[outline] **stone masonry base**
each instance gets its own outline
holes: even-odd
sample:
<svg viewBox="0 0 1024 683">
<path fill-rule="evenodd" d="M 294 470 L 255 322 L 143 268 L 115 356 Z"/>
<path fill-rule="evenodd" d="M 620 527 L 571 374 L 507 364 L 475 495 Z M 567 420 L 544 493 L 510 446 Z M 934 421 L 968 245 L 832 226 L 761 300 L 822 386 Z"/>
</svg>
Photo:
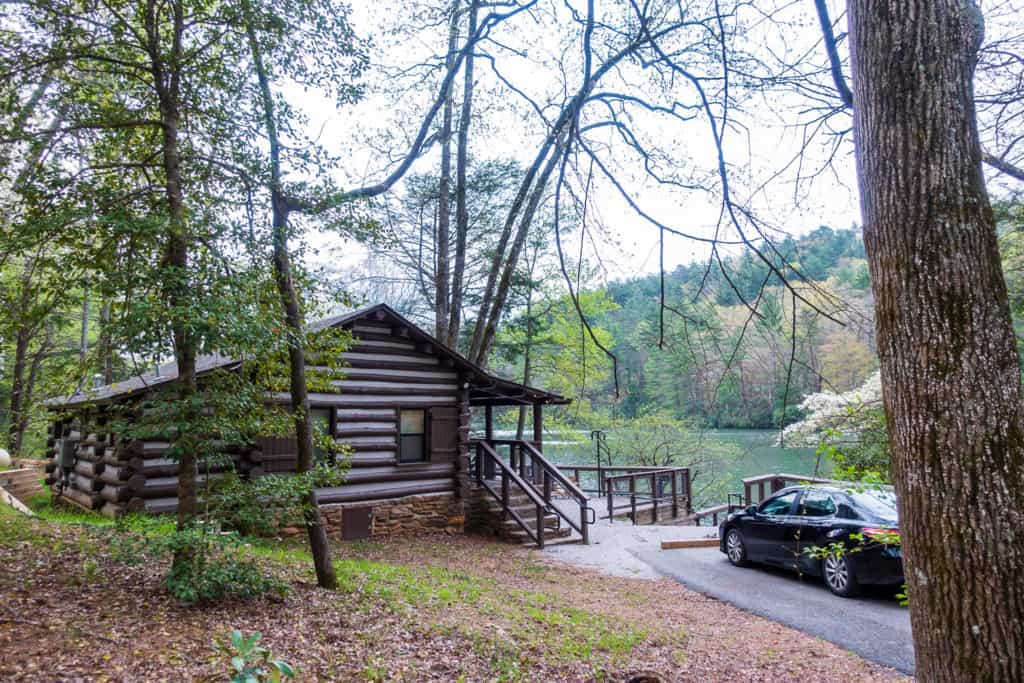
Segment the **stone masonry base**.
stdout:
<svg viewBox="0 0 1024 683">
<path fill-rule="evenodd" d="M 321 505 L 320 510 L 326 524 L 329 537 L 342 539 L 342 521 L 346 509 L 371 507 L 370 536 L 411 535 L 442 532 L 451 533 L 463 533 L 465 522 L 462 500 L 453 493 L 437 493 L 367 501 Z"/>
</svg>

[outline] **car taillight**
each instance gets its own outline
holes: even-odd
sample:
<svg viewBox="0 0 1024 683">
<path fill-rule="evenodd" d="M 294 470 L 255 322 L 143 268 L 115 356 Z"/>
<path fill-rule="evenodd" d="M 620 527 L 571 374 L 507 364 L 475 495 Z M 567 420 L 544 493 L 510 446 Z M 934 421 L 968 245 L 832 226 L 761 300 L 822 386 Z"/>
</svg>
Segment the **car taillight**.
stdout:
<svg viewBox="0 0 1024 683">
<path fill-rule="evenodd" d="M 892 545 L 900 543 L 900 532 L 896 529 L 872 528 L 865 528 L 861 530 L 865 536 L 873 540 Z"/>
</svg>

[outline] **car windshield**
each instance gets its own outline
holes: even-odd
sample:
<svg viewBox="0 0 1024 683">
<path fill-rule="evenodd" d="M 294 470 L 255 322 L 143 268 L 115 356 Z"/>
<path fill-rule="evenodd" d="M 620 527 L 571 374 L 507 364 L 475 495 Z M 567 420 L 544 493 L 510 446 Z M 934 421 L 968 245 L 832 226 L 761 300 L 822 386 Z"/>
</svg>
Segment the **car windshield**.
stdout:
<svg viewBox="0 0 1024 683">
<path fill-rule="evenodd" d="M 887 489 L 870 489 L 862 491 L 846 491 L 847 495 L 851 498 L 857 508 L 876 518 L 894 523 L 898 522 L 898 516 L 894 492 Z"/>
</svg>

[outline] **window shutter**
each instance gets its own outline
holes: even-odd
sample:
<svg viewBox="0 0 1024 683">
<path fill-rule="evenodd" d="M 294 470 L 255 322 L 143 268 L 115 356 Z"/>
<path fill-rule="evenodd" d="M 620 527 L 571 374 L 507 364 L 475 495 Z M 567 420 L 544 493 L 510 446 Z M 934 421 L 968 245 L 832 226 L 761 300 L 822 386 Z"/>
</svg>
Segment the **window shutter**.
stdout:
<svg viewBox="0 0 1024 683">
<path fill-rule="evenodd" d="M 262 452 L 262 465 L 263 473 L 291 473 L 297 471 L 297 443 L 294 438 L 272 437 L 261 436 L 256 438 L 256 448 Z"/>
<path fill-rule="evenodd" d="M 430 449 L 430 462 L 455 462 L 457 458 L 459 445 L 459 411 L 457 407 L 449 407 L 435 407 L 430 409 L 430 423 L 429 427 Z"/>
</svg>

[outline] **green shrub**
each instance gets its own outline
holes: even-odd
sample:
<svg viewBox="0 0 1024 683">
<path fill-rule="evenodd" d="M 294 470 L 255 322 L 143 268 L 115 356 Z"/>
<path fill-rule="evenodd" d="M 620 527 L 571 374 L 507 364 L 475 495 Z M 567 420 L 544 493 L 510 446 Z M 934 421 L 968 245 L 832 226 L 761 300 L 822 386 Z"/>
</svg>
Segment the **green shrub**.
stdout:
<svg viewBox="0 0 1024 683">
<path fill-rule="evenodd" d="M 223 526 L 251 536 L 270 536 L 275 534 L 283 527 L 301 523 L 308 503 L 308 496 L 311 489 L 341 485 L 346 471 L 344 465 L 319 463 L 308 473 L 266 475 L 247 482 L 233 473 L 223 476 L 211 490 L 209 498 L 210 516 L 219 520 Z"/>
<path fill-rule="evenodd" d="M 211 683 L 215 681 L 228 681 L 232 683 L 278 683 L 284 679 L 295 679 L 295 671 L 286 661 L 274 658 L 269 648 L 259 645 L 261 633 L 255 633 L 247 637 L 237 630 L 233 630 L 228 638 L 215 642 L 214 647 L 217 653 L 216 661 L 222 661 L 225 670 L 202 679 Z"/>
<path fill-rule="evenodd" d="M 264 574 L 259 565 L 247 551 L 247 544 L 235 533 L 219 531 L 199 525 L 193 525 L 183 530 L 160 533 L 118 533 L 111 540 L 112 551 L 123 561 L 135 563 L 173 559 L 170 570 L 164 579 L 164 585 L 176 599 L 189 603 L 208 603 L 234 597 L 251 597 L 266 594 L 281 596 L 287 592 L 287 584 L 279 579 Z"/>
</svg>

